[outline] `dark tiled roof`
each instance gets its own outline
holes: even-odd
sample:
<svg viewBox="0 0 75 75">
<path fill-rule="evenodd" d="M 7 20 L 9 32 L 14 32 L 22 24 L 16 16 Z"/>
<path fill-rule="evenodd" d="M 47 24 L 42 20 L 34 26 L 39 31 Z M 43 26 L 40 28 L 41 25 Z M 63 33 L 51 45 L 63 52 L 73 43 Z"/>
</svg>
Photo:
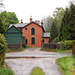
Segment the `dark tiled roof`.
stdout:
<svg viewBox="0 0 75 75">
<path fill-rule="evenodd" d="M 22 23 L 14 24 L 10 24 L 10 27 L 13 25 L 18 28 L 21 27 L 25 27 L 32 23 L 34 23 L 42 28 L 44 32 L 45 32 L 44 28 L 40 25 L 38 23 L 32 22 L 30 23 Z"/>
<path fill-rule="evenodd" d="M 42 33 L 42 37 L 50 37 L 50 33 Z"/>
<path fill-rule="evenodd" d="M 18 23 L 18 24 L 10 24 L 10 27 L 13 25 L 16 27 L 23 27 L 27 25 L 27 23 L 23 23 L 22 25 L 22 23 Z"/>
</svg>

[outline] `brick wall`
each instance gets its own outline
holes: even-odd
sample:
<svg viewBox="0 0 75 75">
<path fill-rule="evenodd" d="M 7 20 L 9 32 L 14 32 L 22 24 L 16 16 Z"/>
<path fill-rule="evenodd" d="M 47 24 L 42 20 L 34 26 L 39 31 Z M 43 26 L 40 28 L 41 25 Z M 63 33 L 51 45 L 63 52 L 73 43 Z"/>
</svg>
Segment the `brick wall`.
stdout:
<svg viewBox="0 0 75 75">
<path fill-rule="evenodd" d="M 41 38 L 43 30 L 42 29 L 40 26 L 34 23 L 32 23 L 27 26 L 23 28 L 22 29 L 23 34 L 25 37 L 25 39 L 28 39 L 28 44 L 25 46 L 36 47 L 41 47 L 41 42 L 42 38 Z M 35 45 L 32 45 L 31 42 L 31 38 L 34 37 L 35 37 Z M 31 35 L 31 28 L 35 28 L 35 35 Z M 24 29 L 27 28 L 27 30 Z"/>
<path fill-rule="evenodd" d="M 50 38 L 48 37 L 46 37 L 41 39 L 44 39 L 44 43 L 49 43 Z"/>
</svg>

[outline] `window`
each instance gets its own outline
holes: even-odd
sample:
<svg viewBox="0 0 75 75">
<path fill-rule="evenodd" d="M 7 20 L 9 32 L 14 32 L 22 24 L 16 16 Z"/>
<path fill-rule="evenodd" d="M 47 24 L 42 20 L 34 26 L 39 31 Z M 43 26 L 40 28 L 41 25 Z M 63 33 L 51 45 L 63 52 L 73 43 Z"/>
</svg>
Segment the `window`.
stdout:
<svg viewBox="0 0 75 75">
<path fill-rule="evenodd" d="M 27 30 L 27 28 L 24 29 Z"/>
<path fill-rule="evenodd" d="M 20 28 L 21 33 L 22 32 L 22 28 Z"/>
<path fill-rule="evenodd" d="M 35 38 L 33 36 L 31 39 L 31 44 L 35 44 Z"/>
<path fill-rule="evenodd" d="M 44 43 L 44 39 L 42 39 L 43 44 Z"/>
<path fill-rule="evenodd" d="M 49 42 L 50 44 L 50 39 Z"/>
<path fill-rule="evenodd" d="M 26 43 L 27 45 L 28 41 L 26 38 Z"/>
<path fill-rule="evenodd" d="M 35 35 L 35 29 L 33 27 L 31 30 L 31 35 Z"/>
</svg>

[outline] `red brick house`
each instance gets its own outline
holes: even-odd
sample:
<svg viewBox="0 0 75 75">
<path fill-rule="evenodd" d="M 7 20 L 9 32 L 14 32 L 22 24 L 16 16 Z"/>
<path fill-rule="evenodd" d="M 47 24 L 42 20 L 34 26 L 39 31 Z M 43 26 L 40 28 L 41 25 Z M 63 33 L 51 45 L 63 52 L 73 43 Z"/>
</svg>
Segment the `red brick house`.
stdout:
<svg viewBox="0 0 75 75">
<path fill-rule="evenodd" d="M 30 18 L 30 23 L 27 24 L 22 22 L 21 20 L 21 23 L 17 24 L 11 24 L 10 26 L 14 25 L 16 27 L 20 30 L 21 30 L 26 39 L 26 46 L 35 47 L 41 47 L 41 41 L 42 39 L 44 43 L 49 43 L 50 39 L 49 41 L 50 37 L 50 33 L 45 33 L 45 31 L 43 27 L 43 23 L 42 21 L 40 26 L 38 23 L 32 21 L 32 18 Z"/>
</svg>

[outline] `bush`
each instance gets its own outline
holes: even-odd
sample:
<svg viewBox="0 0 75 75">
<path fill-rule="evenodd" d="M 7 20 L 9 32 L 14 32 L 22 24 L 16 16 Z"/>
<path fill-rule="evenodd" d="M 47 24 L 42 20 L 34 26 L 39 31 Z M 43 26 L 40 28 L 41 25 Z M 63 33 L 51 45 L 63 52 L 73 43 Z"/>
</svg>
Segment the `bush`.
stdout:
<svg viewBox="0 0 75 75">
<path fill-rule="evenodd" d="M 55 38 L 55 43 L 58 43 L 59 42 L 59 38 L 57 38 L 59 37 Z"/>
<path fill-rule="evenodd" d="M 61 50 L 67 50 L 72 49 L 73 40 L 65 40 L 64 42 L 62 41 L 60 42 L 61 46 Z"/>
<path fill-rule="evenodd" d="M 11 69 L 5 68 L 0 68 L 0 75 L 14 75 L 13 71 L 9 70 Z"/>
<path fill-rule="evenodd" d="M 5 56 L 7 45 L 4 37 L 1 33 L 0 35 L 0 67 L 3 67 L 4 63 Z"/>
</svg>

